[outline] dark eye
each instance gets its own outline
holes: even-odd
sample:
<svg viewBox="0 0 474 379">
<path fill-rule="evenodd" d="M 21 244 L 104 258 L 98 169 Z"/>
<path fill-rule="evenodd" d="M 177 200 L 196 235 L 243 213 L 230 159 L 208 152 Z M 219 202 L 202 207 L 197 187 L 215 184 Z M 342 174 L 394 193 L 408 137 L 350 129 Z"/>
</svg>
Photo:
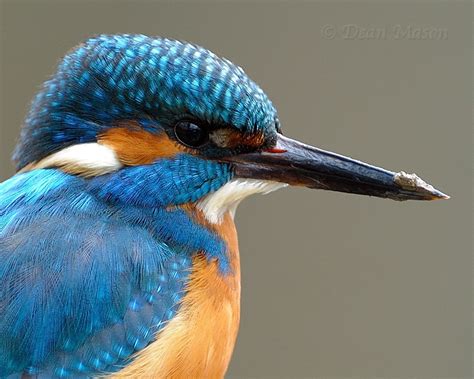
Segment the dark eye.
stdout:
<svg viewBox="0 0 474 379">
<path fill-rule="evenodd" d="M 190 121 L 181 121 L 176 124 L 174 129 L 177 140 L 186 146 L 195 148 L 201 146 L 207 142 L 209 137 L 209 134 L 206 128 L 195 123 Z"/>
</svg>

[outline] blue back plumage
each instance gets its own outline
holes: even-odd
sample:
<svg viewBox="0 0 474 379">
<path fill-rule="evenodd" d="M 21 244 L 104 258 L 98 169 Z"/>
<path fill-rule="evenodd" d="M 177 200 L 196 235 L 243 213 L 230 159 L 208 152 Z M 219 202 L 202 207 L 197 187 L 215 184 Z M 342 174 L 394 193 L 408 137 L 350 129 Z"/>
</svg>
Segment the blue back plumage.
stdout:
<svg viewBox="0 0 474 379">
<path fill-rule="evenodd" d="M 37 170 L 18 175 L 0 185 L 0 348 L 0 377 L 24 371 L 34 374 L 38 372 L 45 376 L 74 377 L 103 371 L 108 372 L 119 369 L 133 353 L 145 347 L 176 312 L 190 273 L 192 253 L 203 250 L 220 257 L 225 267 L 225 245 L 215 235 L 196 223 L 182 210 L 156 207 L 136 201 L 132 202 L 109 199 L 112 190 L 99 191 L 102 178 L 83 179 L 54 170 Z"/>
</svg>

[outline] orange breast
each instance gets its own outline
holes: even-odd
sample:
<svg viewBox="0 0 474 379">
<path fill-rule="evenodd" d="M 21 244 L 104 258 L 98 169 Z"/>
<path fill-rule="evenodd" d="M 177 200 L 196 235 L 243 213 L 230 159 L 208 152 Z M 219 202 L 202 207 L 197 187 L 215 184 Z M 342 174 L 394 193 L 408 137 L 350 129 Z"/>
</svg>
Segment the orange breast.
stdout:
<svg viewBox="0 0 474 379">
<path fill-rule="evenodd" d="M 216 261 L 208 262 L 203 254 L 196 254 L 193 259 L 193 269 L 188 287 L 179 312 L 158 335 L 156 341 L 141 351 L 132 363 L 111 377 L 147 378 L 222 378 L 226 372 L 233 350 L 238 330 L 240 315 L 240 267 L 237 237 L 234 223 L 231 215 L 227 214 L 221 224 L 211 227 L 227 242 L 231 268 L 231 273 L 224 276 L 219 272 Z M 193 208 L 192 213 L 198 217 L 201 223 L 207 223 Z"/>
</svg>

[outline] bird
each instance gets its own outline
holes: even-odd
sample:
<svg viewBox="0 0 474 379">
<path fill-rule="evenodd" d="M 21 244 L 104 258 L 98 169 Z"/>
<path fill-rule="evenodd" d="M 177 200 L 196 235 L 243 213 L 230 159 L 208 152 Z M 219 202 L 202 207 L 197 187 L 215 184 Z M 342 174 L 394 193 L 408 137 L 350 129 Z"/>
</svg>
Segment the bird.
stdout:
<svg viewBox="0 0 474 379">
<path fill-rule="evenodd" d="M 229 364 L 239 328 L 240 308 L 240 269 L 238 244 L 234 218 L 238 204 L 251 194 L 265 194 L 290 185 L 401 200 L 432 200 L 449 198 L 414 174 L 393 172 L 299 142 L 284 135 L 276 110 L 268 96 L 240 67 L 202 47 L 183 41 L 135 34 L 95 35 L 68 52 L 36 95 L 27 114 L 13 156 L 17 172 L 0 185 L 0 378 L 223 378 Z"/>
</svg>

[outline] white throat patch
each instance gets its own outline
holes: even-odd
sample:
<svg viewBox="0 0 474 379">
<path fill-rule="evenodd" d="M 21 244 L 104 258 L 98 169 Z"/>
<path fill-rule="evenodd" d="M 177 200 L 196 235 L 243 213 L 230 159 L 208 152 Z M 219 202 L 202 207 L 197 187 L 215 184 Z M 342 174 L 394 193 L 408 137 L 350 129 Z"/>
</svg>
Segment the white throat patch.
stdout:
<svg viewBox="0 0 474 379">
<path fill-rule="evenodd" d="M 251 195 L 260 193 L 262 194 L 266 194 L 287 186 L 288 184 L 267 180 L 245 179 L 239 179 L 241 178 L 231 180 L 215 192 L 208 195 L 198 202 L 197 206 L 201 210 L 208 221 L 212 223 L 220 223 L 225 213 L 228 211 L 234 216 L 238 204 L 245 198 Z"/>
</svg>

